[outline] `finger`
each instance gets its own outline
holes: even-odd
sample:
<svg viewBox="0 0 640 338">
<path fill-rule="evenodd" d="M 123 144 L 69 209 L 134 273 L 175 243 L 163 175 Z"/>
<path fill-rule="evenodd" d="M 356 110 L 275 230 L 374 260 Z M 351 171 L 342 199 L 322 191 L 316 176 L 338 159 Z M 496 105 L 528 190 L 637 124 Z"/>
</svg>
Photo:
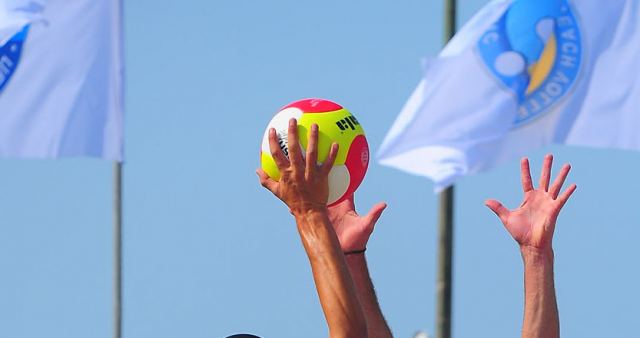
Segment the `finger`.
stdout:
<svg viewBox="0 0 640 338">
<path fill-rule="evenodd" d="M 256 173 L 258 175 L 261 185 L 270 191 L 275 194 L 276 192 L 277 187 L 278 183 L 270 178 L 263 169 L 258 169 L 257 168 Z"/>
<path fill-rule="evenodd" d="M 547 154 L 544 159 L 543 166 L 540 179 L 539 188 L 545 191 L 548 191 L 549 184 L 553 159 L 553 155 L 549 154 Z"/>
<path fill-rule="evenodd" d="M 339 148 L 339 144 L 334 142 L 331 146 L 329 153 L 326 160 L 325 161 L 322 166 L 322 170 L 324 174 L 328 174 L 333 166 L 336 159 Z"/>
<path fill-rule="evenodd" d="M 302 169 L 302 165 L 303 161 L 300 147 L 299 143 L 297 121 L 294 117 L 289 120 L 288 133 L 288 142 L 289 158 L 290 162 L 294 168 L 298 169 Z"/>
<path fill-rule="evenodd" d="M 557 198 L 568 174 L 571 168 L 570 164 L 565 164 L 561 169 L 561 170 L 557 177 L 550 188 L 549 192 L 554 200 Z"/>
<path fill-rule="evenodd" d="M 387 206 L 387 204 L 383 202 L 380 202 L 373 206 L 369 212 L 365 217 L 368 227 L 370 227 L 372 231 L 374 229 L 373 228 Z"/>
<path fill-rule="evenodd" d="M 282 172 L 284 169 L 289 167 L 289 161 L 284 154 L 279 142 L 278 142 L 276 130 L 272 127 L 269 131 L 269 145 L 271 154 L 279 170 Z"/>
<path fill-rule="evenodd" d="M 510 212 L 507 208 L 502 205 L 499 201 L 490 199 L 490 200 L 485 201 L 485 205 L 491 209 L 500 219 L 503 223 L 503 225 L 507 223 Z"/>
<path fill-rule="evenodd" d="M 318 148 L 317 150 L 318 134 L 318 125 L 314 123 L 311 125 L 309 133 L 307 149 L 306 150 L 306 172 L 311 173 L 315 172 L 317 166 Z"/>
<path fill-rule="evenodd" d="M 557 202 L 558 200 L 560 204 L 559 208 L 562 208 L 573 193 L 577 188 L 577 186 L 576 184 L 572 184 L 558 197 Z"/>
<path fill-rule="evenodd" d="M 528 158 L 522 158 L 521 161 L 521 178 L 523 190 L 525 193 L 531 190 L 533 190 L 533 186 L 530 171 L 529 161 Z"/>
</svg>

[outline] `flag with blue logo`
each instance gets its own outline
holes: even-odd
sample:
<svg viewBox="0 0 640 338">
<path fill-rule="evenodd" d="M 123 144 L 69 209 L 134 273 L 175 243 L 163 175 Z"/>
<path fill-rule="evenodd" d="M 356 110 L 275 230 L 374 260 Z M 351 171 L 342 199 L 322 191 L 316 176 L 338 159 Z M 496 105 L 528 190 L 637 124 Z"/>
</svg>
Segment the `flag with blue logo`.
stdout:
<svg viewBox="0 0 640 338">
<path fill-rule="evenodd" d="M 118 161 L 122 160 L 123 76 L 121 0 L 0 0 L 0 157 L 31 158 L 49 158 L 79 156 L 99 157 Z"/>
<path fill-rule="evenodd" d="M 432 178 L 438 191 L 451 184 L 460 176 L 480 172 L 511 159 L 526 155 L 531 150 L 553 143 L 605 148 L 640 150 L 640 0 L 497 0 L 490 3 L 473 17 L 455 36 L 436 59 L 426 61 L 423 77 L 388 133 L 377 155 L 381 163 L 415 174 Z"/>
</svg>

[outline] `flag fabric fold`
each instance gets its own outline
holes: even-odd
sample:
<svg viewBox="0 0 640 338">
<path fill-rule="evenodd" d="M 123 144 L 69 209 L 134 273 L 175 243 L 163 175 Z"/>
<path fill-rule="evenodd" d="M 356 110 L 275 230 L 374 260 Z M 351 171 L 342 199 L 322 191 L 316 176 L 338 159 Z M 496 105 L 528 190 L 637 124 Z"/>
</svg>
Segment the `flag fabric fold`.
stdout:
<svg viewBox="0 0 640 338">
<path fill-rule="evenodd" d="M 57 0 L 0 0 L 0 157 L 27 158 L 47 158 L 87 156 L 119 161 L 123 159 L 123 77 L 124 73 L 122 31 L 121 0 L 77 0 L 73 1 Z"/>
<path fill-rule="evenodd" d="M 433 179 L 435 191 L 440 191 L 461 176 L 484 171 L 511 159 L 526 155 L 529 151 L 552 143 L 636 150 L 640 149 L 640 37 L 640 0 L 615 0 L 604 2 L 596 0 L 498 0 L 490 3 L 464 25 L 436 59 L 427 61 L 423 77 L 388 133 L 378 153 L 379 163 Z"/>
</svg>

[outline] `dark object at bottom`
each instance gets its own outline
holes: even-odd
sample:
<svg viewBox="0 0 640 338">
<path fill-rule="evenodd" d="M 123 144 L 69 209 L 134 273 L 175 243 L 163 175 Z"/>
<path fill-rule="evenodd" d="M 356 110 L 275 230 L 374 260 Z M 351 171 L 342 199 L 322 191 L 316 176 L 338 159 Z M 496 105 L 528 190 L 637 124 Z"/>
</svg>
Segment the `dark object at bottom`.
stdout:
<svg viewBox="0 0 640 338">
<path fill-rule="evenodd" d="M 261 337 L 250 334 L 236 334 L 231 336 L 225 337 L 228 338 L 259 338 Z"/>
</svg>

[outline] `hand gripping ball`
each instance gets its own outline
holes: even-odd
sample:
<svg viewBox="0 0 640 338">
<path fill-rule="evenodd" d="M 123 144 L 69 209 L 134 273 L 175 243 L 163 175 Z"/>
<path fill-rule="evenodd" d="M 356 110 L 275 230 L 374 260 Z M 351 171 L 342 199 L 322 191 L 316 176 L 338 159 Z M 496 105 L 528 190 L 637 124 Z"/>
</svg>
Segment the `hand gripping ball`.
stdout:
<svg viewBox="0 0 640 338">
<path fill-rule="evenodd" d="M 272 119 L 267 127 L 263 137 L 261 151 L 261 165 L 263 169 L 270 177 L 276 181 L 280 179 L 280 173 L 270 152 L 268 134 L 269 128 L 274 128 L 282 151 L 288 157 L 287 135 L 288 131 L 288 121 L 294 117 L 298 122 L 298 132 L 303 155 L 305 153 L 308 142 L 308 133 L 312 124 L 316 123 L 319 128 L 318 143 L 318 160 L 321 164 L 327 158 L 331 144 L 336 141 L 339 145 L 339 150 L 333 167 L 329 175 L 329 195 L 328 202 L 329 206 L 339 203 L 355 192 L 365 176 L 369 161 L 369 147 L 363 129 L 357 119 L 346 109 L 334 102 L 322 99 L 304 99 L 290 104 L 281 109 Z"/>
</svg>

